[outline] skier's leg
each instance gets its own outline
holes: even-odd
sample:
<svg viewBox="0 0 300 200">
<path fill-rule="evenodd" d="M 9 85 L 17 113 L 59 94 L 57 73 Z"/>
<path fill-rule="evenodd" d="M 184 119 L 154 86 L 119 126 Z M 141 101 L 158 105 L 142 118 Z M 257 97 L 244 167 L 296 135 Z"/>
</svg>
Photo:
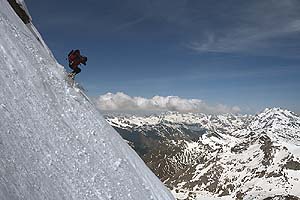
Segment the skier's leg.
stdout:
<svg viewBox="0 0 300 200">
<path fill-rule="evenodd" d="M 81 69 L 77 67 L 76 67 L 72 69 L 74 70 L 69 74 L 69 78 L 70 76 L 73 80 L 75 77 L 75 75 L 81 72 Z"/>
<path fill-rule="evenodd" d="M 75 72 L 77 74 L 81 72 L 81 69 L 78 67 L 76 67 L 73 72 Z"/>
</svg>

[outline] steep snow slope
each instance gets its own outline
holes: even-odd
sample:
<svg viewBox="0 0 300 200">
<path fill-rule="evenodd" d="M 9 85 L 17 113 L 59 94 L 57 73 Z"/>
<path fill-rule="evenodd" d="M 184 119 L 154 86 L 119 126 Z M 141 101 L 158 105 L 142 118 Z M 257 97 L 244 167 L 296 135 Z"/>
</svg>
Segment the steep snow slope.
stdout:
<svg viewBox="0 0 300 200">
<path fill-rule="evenodd" d="M 0 200 L 28 199 L 32 200 L 49 199 L 76 199 L 80 200 L 89 199 L 134 199 L 138 200 L 145 199 L 157 199 L 164 200 L 173 199 L 172 195 L 148 168 L 137 155 L 105 121 L 92 104 L 77 91 L 70 87 L 65 81 L 65 69 L 57 63 L 37 40 L 13 11 L 6 0 L 0 0 L 0 82 L 1 86 L 0 95 Z"/>
</svg>

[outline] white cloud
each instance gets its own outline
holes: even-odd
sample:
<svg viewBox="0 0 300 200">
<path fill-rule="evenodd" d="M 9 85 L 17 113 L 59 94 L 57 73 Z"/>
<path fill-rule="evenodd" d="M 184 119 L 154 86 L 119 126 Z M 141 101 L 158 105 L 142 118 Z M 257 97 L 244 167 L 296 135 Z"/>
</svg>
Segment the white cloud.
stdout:
<svg viewBox="0 0 300 200">
<path fill-rule="evenodd" d="M 240 112 L 240 108 L 237 106 L 230 107 L 222 104 L 214 105 L 214 106 L 206 104 L 205 102 L 199 99 L 186 99 L 176 96 L 165 96 L 167 97 L 159 96 L 155 96 L 149 99 L 141 97 L 132 97 L 125 94 L 121 92 L 115 93 L 117 94 L 109 93 L 99 96 L 96 100 L 96 104 L 99 109 L 103 111 L 167 111 L 190 112 L 194 112 L 214 114 L 223 113 L 235 113 Z"/>
</svg>

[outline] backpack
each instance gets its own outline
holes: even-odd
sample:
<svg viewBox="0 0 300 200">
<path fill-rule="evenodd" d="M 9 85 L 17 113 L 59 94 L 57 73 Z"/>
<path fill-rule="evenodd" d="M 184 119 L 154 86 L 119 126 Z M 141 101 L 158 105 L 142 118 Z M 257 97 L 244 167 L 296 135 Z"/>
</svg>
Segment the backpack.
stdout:
<svg viewBox="0 0 300 200">
<path fill-rule="evenodd" d="M 75 50 L 71 50 L 68 55 L 69 64 L 70 63 L 71 63 L 75 61 L 76 60 L 80 59 L 80 55 L 81 57 L 80 52 L 77 48 L 77 50 L 73 51 Z"/>
<path fill-rule="evenodd" d="M 68 57 L 75 51 L 73 50 L 71 50 L 68 55 Z"/>
</svg>

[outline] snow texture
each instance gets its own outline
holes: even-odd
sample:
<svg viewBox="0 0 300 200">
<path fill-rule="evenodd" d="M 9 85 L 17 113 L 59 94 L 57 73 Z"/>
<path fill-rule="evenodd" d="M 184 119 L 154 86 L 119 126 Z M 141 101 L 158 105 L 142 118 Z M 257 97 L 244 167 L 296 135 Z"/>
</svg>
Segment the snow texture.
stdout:
<svg viewBox="0 0 300 200">
<path fill-rule="evenodd" d="M 23 22 L 16 15 L 6 0 L 0 0 L 0 82 L 1 86 L 0 95 L 0 200 L 16 200 L 20 199 L 41 200 L 77 199 L 79 200 L 134 199 L 138 200 L 147 199 L 167 200 L 174 199 L 172 195 L 152 172 L 148 169 L 144 163 L 103 118 L 92 103 L 87 99 L 81 91 L 76 90 L 65 81 L 65 70 L 49 53 L 47 48 L 42 45 Z"/>
</svg>

